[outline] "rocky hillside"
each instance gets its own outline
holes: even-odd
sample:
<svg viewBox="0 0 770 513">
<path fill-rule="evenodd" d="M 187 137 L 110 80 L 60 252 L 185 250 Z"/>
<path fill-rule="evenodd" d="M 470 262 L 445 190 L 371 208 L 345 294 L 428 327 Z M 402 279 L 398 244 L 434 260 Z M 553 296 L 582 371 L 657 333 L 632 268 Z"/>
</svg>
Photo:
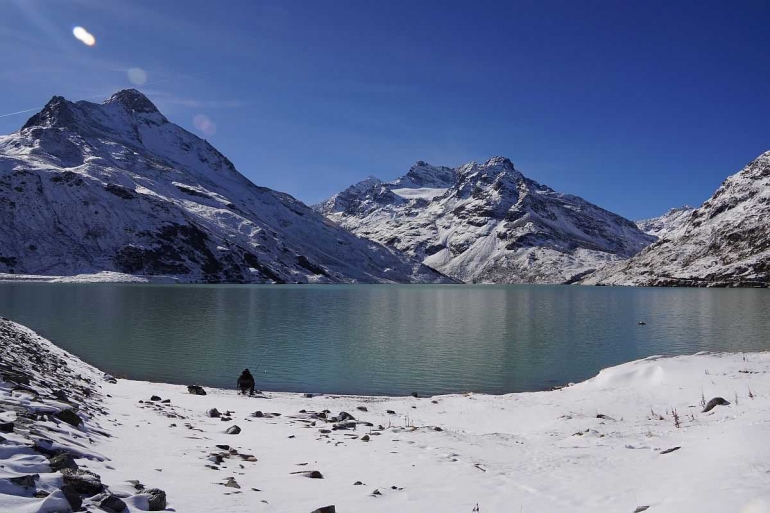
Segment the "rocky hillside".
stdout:
<svg viewBox="0 0 770 513">
<path fill-rule="evenodd" d="M 657 238 L 662 238 L 681 228 L 689 218 L 690 214 L 694 211 L 693 207 L 686 205 L 685 206 L 671 209 L 664 214 L 658 217 L 635 221 L 640 230 Z"/>
<path fill-rule="evenodd" d="M 598 207 L 578 197 L 557 192 L 526 177 L 507 158 L 496 157 L 483 164 L 473 162 L 455 169 L 418 162 L 402 177 L 387 184 L 371 176 L 313 208 L 360 236 L 370 238 L 419 258 L 426 264 L 450 276 L 466 282 L 501 283 L 571 283 L 609 262 L 630 257 L 655 240 L 653 236 L 643 233 L 633 222 Z"/>
<path fill-rule="evenodd" d="M 663 237 L 634 258 L 620 264 L 607 267 L 588 277 L 584 284 L 663 286 L 768 286 L 770 282 L 770 165 L 770 152 L 765 152 L 738 173 L 726 179 L 710 199 L 690 214 L 683 226 Z"/>
<path fill-rule="evenodd" d="M 231 162 L 208 143 L 168 121 L 145 96 L 135 90 L 123 90 L 100 104 L 54 97 L 41 112 L 31 117 L 19 132 L 0 138 L 0 273 L 66 275 L 111 271 L 137 275 L 167 275 L 186 282 L 425 282 L 448 281 L 446 277 L 396 251 L 352 235 L 287 194 L 256 186 L 236 171 Z"/>
</svg>

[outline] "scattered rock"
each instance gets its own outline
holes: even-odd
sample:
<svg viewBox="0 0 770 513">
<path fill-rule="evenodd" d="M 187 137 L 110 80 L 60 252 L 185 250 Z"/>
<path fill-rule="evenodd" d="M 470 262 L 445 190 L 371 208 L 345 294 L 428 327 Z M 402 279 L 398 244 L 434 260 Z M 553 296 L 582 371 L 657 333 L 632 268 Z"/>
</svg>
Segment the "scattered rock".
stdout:
<svg viewBox="0 0 770 513">
<path fill-rule="evenodd" d="M 357 481 L 352 484 L 355 486 L 359 486 L 364 485 L 364 483 L 360 481 Z"/>
<path fill-rule="evenodd" d="M 110 494 L 99 502 L 99 507 L 104 510 L 111 513 L 122 513 L 126 508 L 126 504 L 119 498 L 114 495 Z"/>
<path fill-rule="evenodd" d="M 164 404 L 170 404 L 171 402 L 171 400 L 169 399 L 165 399 L 161 401 Z"/>
<path fill-rule="evenodd" d="M 431 403 L 434 404 L 438 404 L 438 401 L 436 400 L 432 400 Z"/>
<path fill-rule="evenodd" d="M 236 435 L 240 433 L 241 432 L 241 428 L 236 425 L 235 425 L 228 428 L 225 433 L 228 434 Z"/>
<path fill-rule="evenodd" d="M 647 510 L 651 506 L 647 505 L 644 505 L 646 506 L 641 506 L 637 507 L 634 511 L 634 513 L 640 513 Z"/>
<path fill-rule="evenodd" d="M 228 479 L 224 486 L 238 489 L 242 488 L 240 486 L 237 482 L 233 477 L 228 477 Z"/>
<path fill-rule="evenodd" d="M 336 509 L 334 505 L 328 505 L 330 506 L 325 506 L 317 509 L 310 513 L 336 513 Z"/>
<path fill-rule="evenodd" d="M 126 482 L 130 483 L 137 491 L 141 491 L 145 488 L 143 484 L 140 481 L 136 480 L 127 480 Z"/>
<path fill-rule="evenodd" d="M 221 414 L 216 408 L 212 408 L 208 410 L 207 409 L 206 415 L 211 418 L 218 418 L 222 415 Z"/>
<path fill-rule="evenodd" d="M 371 440 L 370 439 L 369 435 L 363 435 L 365 436 L 361 437 L 361 441 L 367 442 Z"/>
<path fill-rule="evenodd" d="M 388 409 L 387 411 L 386 409 L 386 413 L 391 415 L 395 415 L 397 413 L 393 410 Z"/>
<path fill-rule="evenodd" d="M 75 427 L 79 426 L 82 422 L 82 420 L 73 409 L 65 409 L 53 415 L 58 419 L 71 425 Z"/>
<path fill-rule="evenodd" d="M 678 446 L 664 450 L 660 452 L 661 455 L 668 454 L 678 450 L 682 447 L 679 446 Z"/>
<path fill-rule="evenodd" d="M 14 430 L 14 423 L 12 422 L 4 422 L 0 423 L 0 432 L 5 433 L 12 433 Z"/>
<path fill-rule="evenodd" d="M 337 417 L 339 421 L 352 420 L 356 420 L 352 415 L 344 411 L 341 411 Z"/>
<path fill-rule="evenodd" d="M 614 421 L 615 419 L 604 414 L 597 414 L 596 417 L 598 419 L 609 420 Z"/>
<path fill-rule="evenodd" d="M 322 479 L 324 478 L 321 472 L 316 470 L 315 470 L 303 473 L 304 476 L 313 479 Z"/>
<path fill-rule="evenodd" d="M 383 494 L 377 489 L 375 489 L 372 493 L 371 495 L 374 496 L 380 496 Z"/>
<path fill-rule="evenodd" d="M 104 380 L 109 383 L 113 384 L 117 384 L 117 380 L 114 376 L 105 373 L 103 377 Z"/>
<path fill-rule="evenodd" d="M 438 432 L 442 432 L 444 430 L 441 427 L 437 426 L 436 425 L 433 429 Z"/>
<path fill-rule="evenodd" d="M 191 385 L 187 387 L 188 389 L 188 394 L 199 395 L 203 396 L 207 395 L 205 391 L 201 386 L 195 385 Z"/>
<path fill-rule="evenodd" d="M 417 398 L 419 397 L 418 393 L 416 392 L 412 392 L 411 395 L 412 397 Z"/>
<path fill-rule="evenodd" d="M 312 398 L 315 396 L 311 393 L 305 393 L 304 396 L 306 398 Z"/>
<path fill-rule="evenodd" d="M 264 416 L 263 412 L 259 411 L 255 411 L 252 415 L 253 417 L 258 418 L 263 418 Z"/>
<path fill-rule="evenodd" d="M 152 401 L 161 401 L 161 397 L 156 395 L 152 395 L 150 399 Z"/>
<path fill-rule="evenodd" d="M 143 495 L 148 495 L 149 509 L 151 511 L 161 511 L 166 509 L 167 505 L 167 500 L 165 491 L 157 488 L 151 488 L 143 492 Z"/>
<path fill-rule="evenodd" d="M 54 456 L 49 459 L 49 465 L 52 472 L 55 472 L 66 468 L 67 469 L 77 470 L 78 466 L 71 454 L 67 453 L 63 453 Z"/>
<path fill-rule="evenodd" d="M 729 405 L 730 403 L 721 397 L 715 397 L 710 400 L 706 405 L 702 413 L 708 412 L 714 408 L 719 405 Z"/>
<path fill-rule="evenodd" d="M 357 406 L 357 410 L 364 412 L 368 412 L 368 410 L 366 406 Z"/>
<path fill-rule="evenodd" d="M 225 444 L 217 444 L 216 447 L 223 450 L 229 451 L 231 447 L 229 445 Z"/>
</svg>

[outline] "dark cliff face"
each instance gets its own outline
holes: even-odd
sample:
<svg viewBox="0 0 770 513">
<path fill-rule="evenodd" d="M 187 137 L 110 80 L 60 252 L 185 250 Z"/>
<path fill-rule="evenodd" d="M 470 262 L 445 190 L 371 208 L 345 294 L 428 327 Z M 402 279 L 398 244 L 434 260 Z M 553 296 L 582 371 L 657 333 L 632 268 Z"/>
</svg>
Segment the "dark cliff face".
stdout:
<svg viewBox="0 0 770 513">
<path fill-rule="evenodd" d="M 255 185 L 238 173 L 230 161 L 205 141 L 168 121 L 146 97 L 137 90 L 122 90 L 102 103 L 70 102 L 57 95 L 16 134 L 0 138 L 0 272 L 59 275 L 112 271 L 146 275 L 169 275 L 182 281 L 257 283 L 360 282 L 446 282 L 451 280 L 406 256 L 345 231 L 290 196 Z"/>
<path fill-rule="evenodd" d="M 586 279 L 586 284 L 665 286 L 770 286 L 770 225 L 767 221 L 770 217 L 770 151 L 753 161 L 740 172 L 727 178 L 713 196 L 700 207 L 689 212 L 680 226 L 628 262 L 602 270 Z"/>
<path fill-rule="evenodd" d="M 508 283 L 567 283 L 614 259 L 628 258 L 656 239 L 641 232 L 634 223 L 577 197 L 557 192 L 526 177 L 506 157 L 495 157 L 482 164 L 470 163 L 455 169 L 433 166 L 420 161 L 403 177 L 389 183 L 379 183 L 370 187 L 352 187 L 314 208 L 359 235 L 368 237 L 418 257 L 427 264 L 461 280 Z M 344 198 L 345 209 L 334 208 L 340 198 Z"/>
</svg>

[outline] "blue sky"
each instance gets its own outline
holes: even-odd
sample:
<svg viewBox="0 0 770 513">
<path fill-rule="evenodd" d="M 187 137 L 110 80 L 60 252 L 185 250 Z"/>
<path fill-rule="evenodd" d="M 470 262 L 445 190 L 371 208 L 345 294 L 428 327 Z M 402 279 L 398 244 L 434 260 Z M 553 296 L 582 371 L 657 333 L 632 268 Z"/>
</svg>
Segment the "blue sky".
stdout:
<svg viewBox="0 0 770 513">
<path fill-rule="evenodd" d="M 316 202 L 371 174 L 387 180 L 403 175 L 416 160 L 451 166 L 504 154 L 525 174 L 560 191 L 574 193 L 631 219 L 656 215 L 685 203 L 697 205 L 709 197 L 722 181 L 770 146 L 770 1 L 715 2 L 515 1 L 504 2 L 402 1 L 227 1 L 1 0 L 0 7 L 0 134 L 17 130 L 32 113 L 7 114 L 43 106 L 52 95 L 100 101 L 116 90 L 132 86 L 144 91 L 171 120 L 209 140 L 255 183 L 290 193 L 308 203 Z M 71 35 L 74 26 L 84 26 L 96 39 L 95 46 L 86 46 Z M 136 87 L 126 72 L 133 67 L 146 71 L 146 83 Z M 204 135 L 192 120 L 205 115 L 217 128 Z"/>
</svg>

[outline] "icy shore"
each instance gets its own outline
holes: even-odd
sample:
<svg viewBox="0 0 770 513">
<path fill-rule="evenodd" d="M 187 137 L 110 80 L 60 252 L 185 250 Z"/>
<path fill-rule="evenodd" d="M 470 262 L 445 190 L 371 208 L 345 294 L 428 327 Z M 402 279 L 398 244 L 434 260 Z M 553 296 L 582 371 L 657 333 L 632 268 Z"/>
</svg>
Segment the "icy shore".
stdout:
<svg viewBox="0 0 770 513">
<path fill-rule="evenodd" d="M 766 512 L 770 507 L 770 353 L 708 354 L 669 358 L 653 357 L 606 369 L 588 381 L 554 391 L 496 396 L 467 394 L 427 397 L 312 396 L 266 392 L 251 399 L 229 390 L 207 389 L 208 395 L 193 395 L 184 386 L 112 379 L 18 324 L 0 320 L 0 427 L 0 512 L 68 511 L 74 483 L 83 508 L 97 512 L 122 503 L 128 512 L 158 506 L 159 489 L 167 493 L 167 510 L 182 512 L 311 512 L 334 504 L 321 512 L 423 512 L 428 511 L 537 512 Z M 62 461 L 77 464 L 78 470 L 53 471 Z M 705 404 L 719 396 L 727 402 L 706 410 Z M 67 496 L 60 489 L 70 484 Z"/>
</svg>

